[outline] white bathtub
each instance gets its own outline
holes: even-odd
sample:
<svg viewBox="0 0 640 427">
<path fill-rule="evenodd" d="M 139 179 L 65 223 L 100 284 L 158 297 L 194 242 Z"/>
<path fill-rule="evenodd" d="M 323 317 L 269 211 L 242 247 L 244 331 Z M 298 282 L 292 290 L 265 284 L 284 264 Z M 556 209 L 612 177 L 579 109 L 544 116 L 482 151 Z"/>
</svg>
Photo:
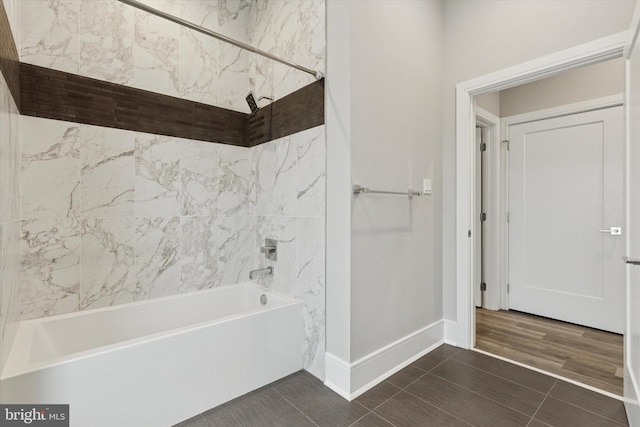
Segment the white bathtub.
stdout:
<svg viewBox="0 0 640 427">
<path fill-rule="evenodd" d="M 195 293 L 21 322 L 0 381 L 0 402 L 5 403 L 40 404 L 70 404 L 71 426 L 82 427 L 170 426 L 301 369 L 303 362 L 302 302 L 272 293 L 267 293 L 267 305 L 260 304 L 260 296 L 265 292 L 249 282 Z"/>
</svg>

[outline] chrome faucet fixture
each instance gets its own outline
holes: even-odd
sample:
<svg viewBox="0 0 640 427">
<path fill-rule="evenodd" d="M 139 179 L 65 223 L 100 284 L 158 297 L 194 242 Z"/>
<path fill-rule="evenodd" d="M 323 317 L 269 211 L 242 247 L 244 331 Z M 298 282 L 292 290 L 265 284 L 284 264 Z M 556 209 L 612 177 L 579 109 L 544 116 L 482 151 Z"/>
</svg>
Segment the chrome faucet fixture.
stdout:
<svg viewBox="0 0 640 427">
<path fill-rule="evenodd" d="M 277 239 L 265 238 L 265 246 L 260 248 L 260 252 L 264 254 L 266 259 L 274 261 L 277 261 Z"/>
<path fill-rule="evenodd" d="M 249 279 L 252 280 L 256 279 L 259 276 L 269 275 L 273 275 L 274 270 L 275 269 L 271 266 L 261 269 L 251 270 L 249 274 Z"/>
</svg>

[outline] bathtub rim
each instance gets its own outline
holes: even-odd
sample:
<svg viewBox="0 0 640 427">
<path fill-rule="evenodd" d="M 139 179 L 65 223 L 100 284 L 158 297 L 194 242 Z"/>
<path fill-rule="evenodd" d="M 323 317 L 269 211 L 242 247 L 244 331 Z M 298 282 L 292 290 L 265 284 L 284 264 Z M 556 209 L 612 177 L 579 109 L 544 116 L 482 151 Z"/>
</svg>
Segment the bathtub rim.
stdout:
<svg viewBox="0 0 640 427">
<path fill-rule="evenodd" d="M 39 370 L 71 363 L 97 355 L 106 354 L 125 348 L 131 347 L 196 330 L 202 329 L 215 324 L 221 324 L 260 313 L 267 313 L 278 309 L 295 305 L 302 305 L 302 301 L 291 296 L 267 289 L 253 282 L 247 281 L 234 284 L 216 287 L 200 291 L 196 291 L 139 301 L 51 316 L 21 321 L 18 326 L 16 336 L 4 367 L 0 375 L 0 381 L 35 372 Z M 20 354 L 29 356 L 37 326 L 45 322 L 84 316 L 94 313 L 112 311 L 132 306 L 138 306 L 191 297 L 204 293 L 209 294 L 226 289 L 246 287 L 267 295 L 281 299 L 282 303 L 268 308 L 262 307 L 184 326 L 166 330 L 81 351 L 56 357 L 43 361 L 27 363 L 28 358 L 20 358 L 13 354 L 21 348 Z"/>
</svg>

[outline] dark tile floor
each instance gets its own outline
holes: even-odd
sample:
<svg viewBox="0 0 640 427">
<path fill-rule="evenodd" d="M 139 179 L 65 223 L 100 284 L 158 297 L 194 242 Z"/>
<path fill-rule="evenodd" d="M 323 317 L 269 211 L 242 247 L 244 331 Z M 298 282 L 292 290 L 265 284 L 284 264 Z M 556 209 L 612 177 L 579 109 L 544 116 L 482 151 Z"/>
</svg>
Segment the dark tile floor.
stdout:
<svg viewBox="0 0 640 427">
<path fill-rule="evenodd" d="M 561 426 L 628 426 L 627 419 L 622 402 L 554 378 L 480 353 L 443 345 L 389 378 L 352 402 L 348 402 L 326 387 L 312 375 L 302 371 L 197 416 L 178 425 L 182 427 L 272 427 L 337 426 L 371 427 L 484 426 L 526 426 L 530 427 Z"/>
</svg>

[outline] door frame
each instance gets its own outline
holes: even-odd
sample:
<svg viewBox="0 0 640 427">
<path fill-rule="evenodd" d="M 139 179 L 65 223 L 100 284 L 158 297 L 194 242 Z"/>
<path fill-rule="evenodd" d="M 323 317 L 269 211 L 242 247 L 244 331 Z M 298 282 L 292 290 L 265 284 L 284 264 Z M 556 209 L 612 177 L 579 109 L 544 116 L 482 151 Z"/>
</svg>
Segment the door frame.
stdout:
<svg viewBox="0 0 640 427">
<path fill-rule="evenodd" d="M 445 341 L 467 349 L 472 348 L 475 335 L 475 313 L 472 287 L 473 283 L 473 265 L 475 254 L 474 238 L 478 233 L 474 222 L 476 166 L 475 134 L 475 116 L 472 96 L 505 89 L 555 75 L 571 69 L 623 56 L 624 50 L 630 43 L 632 35 L 628 30 L 619 33 L 488 74 L 456 85 L 456 297 L 457 317 L 455 322 L 448 322 L 445 335 Z"/>
<path fill-rule="evenodd" d="M 487 284 L 487 289 L 485 295 L 485 308 L 492 310 L 503 308 L 504 302 L 503 288 L 506 289 L 505 260 L 506 252 L 502 252 L 505 245 L 503 239 L 506 234 L 502 223 L 506 223 L 503 213 L 505 212 L 502 197 L 506 188 L 504 178 L 504 165 L 506 161 L 505 144 L 501 144 L 501 118 L 475 105 L 474 109 L 476 126 L 481 126 L 487 146 L 485 153 L 488 172 L 488 182 L 485 188 L 486 192 L 482 194 L 485 210 L 487 214 L 485 240 L 485 280 Z M 477 180 L 479 176 L 479 171 L 475 170 Z"/>
</svg>

